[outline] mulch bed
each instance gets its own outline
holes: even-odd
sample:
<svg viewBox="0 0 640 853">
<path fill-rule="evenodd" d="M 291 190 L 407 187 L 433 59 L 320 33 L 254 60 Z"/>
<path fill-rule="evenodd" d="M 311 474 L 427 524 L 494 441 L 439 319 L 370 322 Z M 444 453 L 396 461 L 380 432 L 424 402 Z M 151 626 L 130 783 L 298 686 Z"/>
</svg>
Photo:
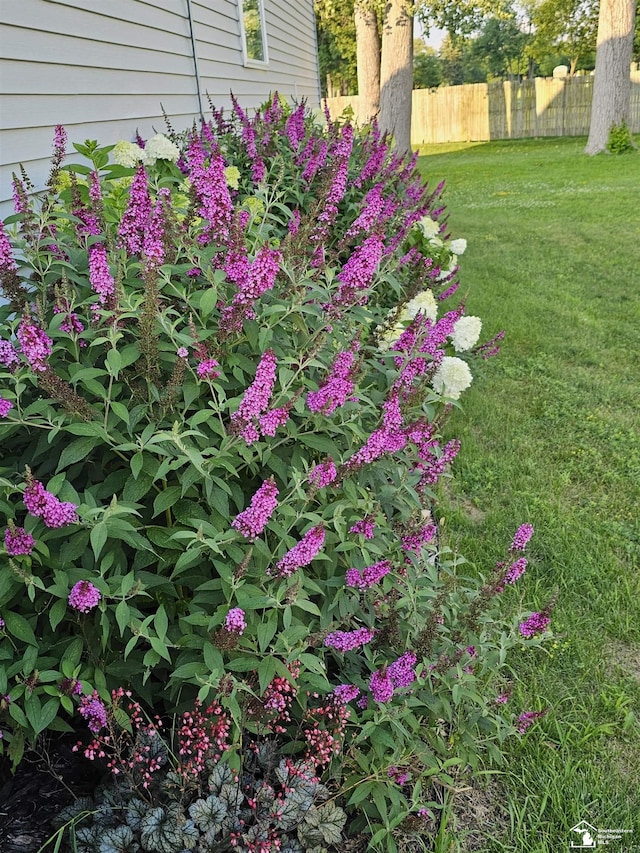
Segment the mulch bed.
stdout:
<svg viewBox="0 0 640 853">
<path fill-rule="evenodd" d="M 72 752 L 72 748 L 78 739 L 76 735 L 67 735 L 54 739 L 43 741 L 39 752 L 26 753 L 16 773 L 12 776 L 9 761 L 0 758 L 0 852 L 5 853 L 36 853 L 53 833 L 51 820 L 77 797 L 91 795 L 100 780 L 100 771 L 89 763 L 81 753 Z"/>
</svg>

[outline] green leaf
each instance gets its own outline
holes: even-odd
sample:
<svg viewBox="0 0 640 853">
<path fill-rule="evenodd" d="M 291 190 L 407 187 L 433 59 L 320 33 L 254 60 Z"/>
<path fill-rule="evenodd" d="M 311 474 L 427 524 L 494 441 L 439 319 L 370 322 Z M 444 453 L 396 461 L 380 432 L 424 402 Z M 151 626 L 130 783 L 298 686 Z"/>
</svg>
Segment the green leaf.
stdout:
<svg viewBox="0 0 640 853">
<path fill-rule="evenodd" d="M 96 562 L 108 538 L 108 532 L 107 525 L 104 521 L 100 521 L 90 530 L 90 539 Z"/>
<path fill-rule="evenodd" d="M 33 631 L 26 619 L 22 616 L 14 612 L 6 611 L 4 617 L 6 630 L 9 634 L 17 639 L 30 645 L 38 646 L 38 644 Z"/>
<path fill-rule="evenodd" d="M 57 627 L 64 617 L 67 609 L 67 602 L 64 598 L 59 600 L 55 601 L 49 610 L 49 619 L 52 630 L 55 631 Z"/>
<path fill-rule="evenodd" d="M 267 656 L 261 660 L 257 668 L 257 672 L 259 677 L 259 684 L 260 694 L 264 694 L 269 684 L 272 680 L 276 672 L 276 660 L 271 656 Z"/>
<path fill-rule="evenodd" d="M 210 642 L 205 642 L 203 649 L 204 660 L 212 676 L 217 677 L 222 675 L 224 671 L 224 664 L 222 656 L 219 650 L 214 647 Z"/>
<path fill-rule="evenodd" d="M 153 650 L 161 657 L 165 659 L 170 663 L 172 662 L 171 657 L 166 644 L 157 637 L 150 637 L 149 641 Z"/>
<path fill-rule="evenodd" d="M 163 641 L 165 641 L 168 627 L 168 619 L 164 605 L 161 604 L 154 618 L 154 626 L 159 638 Z"/>
<path fill-rule="evenodd" d="M 154 517 L 160 514 L 175 504 L 182 496 L 182 490 L 180 486 L 170 486 L 162 491 L 155 499 L 153 509 Z"/>
<path fill-rule="evenodd" d="M 259 624 L 257 630 L 258 642 L 260 651 L 265 652 L 269 645 L 277 630 L 278 624 L 277 612 L 270 612 L 268 620 Z"/>
<path fill-rule="evenodd" d="M 120 636 L 123 636 L 130 620 L 130 609 L 126 601 L 122 600 L 117 604 L 115 611 L 115 615 L 120 631 Z"/>
<path fill-rule="evenodd" d="M 81 460 L 85 460 L 89 455 L 92 449 L 101 443 L 99 438 L 87 436 L 73 440 L 62 452 L 56 470 L 58 472 Z"/>
<path fill-rule="evenodd" d="M 215 308 L 218 298 L 217 288 L 211 287 L 204 292 L 201 296 L 200 303 L 200 309 L 203 316 L 204 317 L 208 316 Z"/>
</svg>

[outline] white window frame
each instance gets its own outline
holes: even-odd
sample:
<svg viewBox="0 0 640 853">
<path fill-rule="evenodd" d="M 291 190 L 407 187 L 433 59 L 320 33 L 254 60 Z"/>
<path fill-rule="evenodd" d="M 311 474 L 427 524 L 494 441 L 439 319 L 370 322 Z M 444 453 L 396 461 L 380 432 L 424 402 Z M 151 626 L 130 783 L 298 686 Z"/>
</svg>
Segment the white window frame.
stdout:
<svg viewBox="0 0 640 853">
<path fill-rule="evenodd" d="M 257 0 L 258 4 L 258 11 L 261 27 L 263 53 L 264 59 L 260 60 L 248 56 L 247 47 L 247 41 L 244 23 L 244 0 L 237 0 L 240 28 L 243 57 L 243 64 L 247 67 L 254 67 L 263 68 L 269 65 L 266 23 L 266 18 L 264 8 L 264 0 Z"/>
</svg>

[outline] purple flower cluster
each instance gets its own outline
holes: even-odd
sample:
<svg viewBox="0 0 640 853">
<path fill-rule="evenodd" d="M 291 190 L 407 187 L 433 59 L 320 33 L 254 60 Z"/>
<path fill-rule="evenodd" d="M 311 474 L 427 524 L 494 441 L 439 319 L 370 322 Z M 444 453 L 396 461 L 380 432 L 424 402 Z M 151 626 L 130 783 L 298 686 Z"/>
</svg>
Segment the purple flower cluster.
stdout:
<svg viewBox="0 0 640 853">
<path fill-rule="evenodd" d="M 274 286 L 282 258 L 281 253 L 265 244 L 259 250 L 253 262 L 249 261 L 244 248 L 239 246 L 229 252 L 225 264 L 226 277 L 235 283 L 238 289 L 230 305 L 223 309 L 220 321 L 220 331 L 227 334 L 240 331 L 243 321 L 255 317 L 253 305 L 257 299 Z"/>
<path fill-rule="evenodd" d="M 534 527 L 530 524 L 524 524 L 519 527 L 514 536 L 510 550 L 517 551 L 524 551 L 534 532 Z"/>
<path fill-rule="evenodd" d="M 315 527 L 310 529 L 296 545 L 287 552 L 278 562 L 276 566 L 276 574 L 281 577 L 288 577 L 293 574 L 296 570 L 305 566 L 312 562 L 321 550 L 325 537 L 325 531 L 323 525 L 321 524 Z"/>
<path fill-rule="evenodd" d="M 11 409 L 14 408 L 14 404 L 9 400 L 0 397 L 0 417 L 5 418 L 8 414 Z"/>
<path fill-rule="evenodd" d="M 384 208 L 383 188 L 383 184 L 378 183 L 368 192 L 362 203 L 362 211 L 347 231 L 345 236 L 348 237 L 354 236 L 360 230 L 367 232 L 378 222 Z"/>
<path fill-rule="evenodd" d="M 262 356 L 257 368 L 254 381 L 246 390 L 238 409 L 231 417 L 232 424 L 237 432 L 244 438 L 247 444 L 251 444 L 259 439 L 260 434 L 253 420 L 266 412 L 272 395 L 275 382 L 277 361 L 273 350 L 269 349 Z"/>
<path fill-rule="evenodd" d="M 390 430 L 383 426 L 372 433 L 363 447 L 354 453 L 347 463 L 347 467 L 352 469 L 374 461 L 384 455 L 393 453 L 404 448 L 406 444 L 406 437 L 402 431 Z"/>
<path fill-rule="evenodd" d="M 142 247 L 142 251 L 147 261 L 159 267 L 164 262 L 165 254 L 165 236 L 168 215 L 171 207 L 171 191 L 167 188 L 161 188 L 157 194 L 156 202 L 152 209 L 144 230 Z"/>
<path fill-rule="evenodd" d="M 400 688 L 407 687 L 415 681 L 416 677 L 414 669 L 417 659 L 415 654 L 411 652 L 406 652 L 392 664 L 387 667 L 387 674 L 391 679 L 395 688 Z"/>
<path fill-rule="evenodd" d="M 286 406 L 270 410 L 259 418 L 260 429 L 263 435 L 271 437 L 275 436 L 277 429 L 286 424 L 289 418 L 289 406 Z"/>
<path fill-rule="evenodd" d="M 309 476 L 309 480 L 318 488 L 322 488 L 332 483 L 337 478 L 337 472 L 334 461 L 331 457 L 327 457 L 324 461 L 315 465 L 311 470 Z"/>
<path fill-rule="evenodd" d="M 293 149 L 297 151 L 301 143 L 305 136 L 305 124 L 304 120 L 305 104 L 300 104 L 290 115 L 285 124 L 285 132 Z"/>
<path fill-rule="evenodd" d="M 354 251 L 345 264 L 337 277 L 340 284 L 328 309 L 329 313 L 340 315 L 342 308 L 366 304 L 371 284 L 384 252 L 384 240 L 379 234 L 372 234 Z"/>
<path fill-rule="evenodd" d="M 152 204 L 149 193 L 147 175 L 143 164 L 139 164 L 129 190 L 129 202 L 118 227 L 118 235 L 120 243 L 130 254 L 136 254 L 142 251 L 144 236 L 151 212 Z"/>
<path fill-rule="evenodd" d="M 101 599 L 101 593 L 90 581 L 82 580 L 76 583 L 71 590 L 68 599 L 69 605 L 75 609 L 82 613 L 86 613 L 95 608 Z"/>
<path fill-rule="evenodd" d="M 84 326 L 75 312 L 68 312 L 65 318 L 60 325 L 60 330 L 71 335 L 79 335 L 84 330 Z M 86 342 L 82 341 L 81 345 Z"/>
<path fill-rule="evenodd" d="M 101 243 L 95 243 L 89 249 L 89 276 L 91 285 L 95 293 L 98 294 L 99 302 L 102 306 L 112 307 L 115 293 L 115 281 L 109 269 L 108 259 L 105 246 Z"/>
<path fill-rule="evenodd" d="M 418 554 L 424 545 L 432 541 L 436 534 L 437 530 L 436 526 L 432 523 L 428 523 L 411 534 L 406 535 L 402 539 L 402 547 L 404 551 Z"/>
<path fill-rule="evenodd" d="M 17 271 L 17 265 L 12 255 L 12 247 L 4 228 L 2 220 L 0 218 L 0 271 L 9 272 L 13 272 Z"/>
<path fill-rule="evenodd" d="M 75 505 L 69 502 L 61 502 L 51 493 L 47 491 L 39 481 L 30 479 L 25 490 L 23 501 L 29 513 L 35 517 L 42 517 L 46 526 L 50 528 L 58 528 L 68 524 L 76 523 L 78 519 Z"/>
<path fill-rule="evenodd" d="M 197 214 L 209 223 L 207 230 L 199 239 L 204 243 L 208 242 L 210 236 L 226 239 L 232 219 L 233 206 L 225 175 L 225 165 L 223 157 L 218 150 L 213 150 L 206 166 L 206 155 L 201 143 L 195 135 L 191 141 L 186 156 L 190 179 L 193 185 L 199 205 Z"/>
<path fill-rule="evenodd" d="M 224 627 L 228 632 L 240 635 L 243 633 L 247 626 L 245 619 L 245 613 L 241 608 L 237 607 L 229 610 L 227 614 Z"/>
<path fill-rule="evenodd" d="M 254 541 L 263 531 L 277 505 L 278 490 L 274 480 L 271 478 L 266 480 L 253 496 L 249 507 L 240 513 L 232 522 L 232 527 L 246 538 Z"/>
<path fill-rule="evenodd" d="M 329 378 L 316 392 L 310 392 L 307 396 L 307 404 L 310 410 L 315 413 L 332 414 L 339 406 L 343 406 L 353 392 L 354 385 L 352 376 L 357 346 L 353 350 L 341 351 L 336 357 L 331 368 Z"/>
<path fill-rule="evenodd" d="M 24 356 L 33 370 L 37 372 L 43 372 L 47 370 L 47 360 L 52 350 L 53 345 L 51 340 L 41 328 L 26 314 L 22 319 L 18 330 L 17 335 Z"/>
<path fill-rule="evenodd" d="M 520 623 L 519 628 L 521 635 L 526 638 L 532 637 L 547 630 L 550 624 L 550 617 L 544 612 L 534 612 L 527 619 Z"/>
<path fill-rule="evenodd" d="M 521 557 L 512 564 L 507 571 L 504 578 L 504 583 L 513 585 L 525 572 L 528 562 L 525 557 Z"/>
<path fill-rule="evenodd" d="M 536 712 L 530 711 L 528 712 L 524 712 L 518 717 L 517 724 L 517 729 L 520 734 L 524 734 L 534 721 L 546 715 L 546 711 Z"/>
<path fill-rule="evenodd" d="M 343 684 L 336 687 L 333 692 L 334 697 L 341 703 L 346 705 L 349 702 L 357 698 L 360 693 L 360 689 L 354 685 L 348 684 Z"/>
<path fill-rule="evenodd" d="M 324 644 L 327 647 L 336 649 L 343 652 L 354 650 L 370 642 L 373 638 L 375 633 L 373 629 L 363 627 L 350 632 L 340 631 L 335 631 L 330 633 L 325 637 Z"/>
<path fill-rule="evenodd" d="M 199 378 L 204 379 L 213 379 L 220 376 L 219 364 L 217 360 L 213 358 L 207 358 L 197 364 L 196 371 Z M 180 356 L 180 351 L 177 352 Z"/>
<path fill-rule="evenodd" d="M 391 570 L 391 564 L 389 560 L 384 560 L 364 568 L 362 571 L 354 568 L 347 570 L 346 575 L 346 586 L 361 589 L 367 589 L 379 583 Z"/>
<path fill-rule="evenodd" d="M 409 777 L 409 773 L 403 768 L 398 768 L 394 766 L 390 766 L 388 770 L 388 776 L 395 782 L 400 786 L 402 786 L 408 781 Z"/>
<path fill-rule="evenodd" d="M 11 343 L 0 339 L 0 365 L 6 368 L 11 372 L 15 370 L 19 363 L 19 358 L 18 353 Z"/>
<path fill-rule="evenodd" d="M 7 554 L 11 556 L 30 555 L 35 545 L 35 540 L 31 534 L 21 527 L 11 526 L 5 530 L 4 538 Z"/>
<path fill-rule="evenodd" d="M 394 690 L 394 686 L 387 669 L 384 668 L 373 673 L 369 682 L 369 687 L 374 700 L 379 703 L 386 703 L 392 698 Z"/>
<path fill-rule="evenodd" d="M 374 521 L 369 517 L 365 517 L 350 527 L 349 532 L 351 533 L 363 535 L 365 539 L 369 540 L 374 538 L 375 525 Z"/>
<path fill-rule="evenodd" d="M 100 699 L 96 689 L 91 696 L 83 696 L 80 701 L 79 712 L 82 717 L 87 721 L 87 726 L 92 733 L 97 734 L 107 726 L 107 713 L 105 705 Z"/>
</svg>

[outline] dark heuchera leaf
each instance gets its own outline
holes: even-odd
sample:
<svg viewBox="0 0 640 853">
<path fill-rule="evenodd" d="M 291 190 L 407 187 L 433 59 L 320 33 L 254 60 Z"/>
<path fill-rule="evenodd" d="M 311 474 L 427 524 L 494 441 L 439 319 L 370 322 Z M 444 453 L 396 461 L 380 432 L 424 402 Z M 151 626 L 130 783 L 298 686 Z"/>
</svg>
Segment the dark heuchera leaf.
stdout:
<svg viewBox="0 0 640 853">
<path fill-rule="evenodd" d="M 135 839 L 132 829 L 128 826 L 119 826 L 119 827 L 108 829 L 101 833 L 98 853 L 137 853 L 140 849 L 140 845 Z"/>
<path fill-rule="evenodd" d="M 205 799 L 197 799 L 189 808 L 189 813 L 191 817 L 200 830 L 207 832 L 213 829 L 220 830 L 222 822 L 228 811 L 227 804 L 216 795 L 211 795 Z"/>
</svg>

